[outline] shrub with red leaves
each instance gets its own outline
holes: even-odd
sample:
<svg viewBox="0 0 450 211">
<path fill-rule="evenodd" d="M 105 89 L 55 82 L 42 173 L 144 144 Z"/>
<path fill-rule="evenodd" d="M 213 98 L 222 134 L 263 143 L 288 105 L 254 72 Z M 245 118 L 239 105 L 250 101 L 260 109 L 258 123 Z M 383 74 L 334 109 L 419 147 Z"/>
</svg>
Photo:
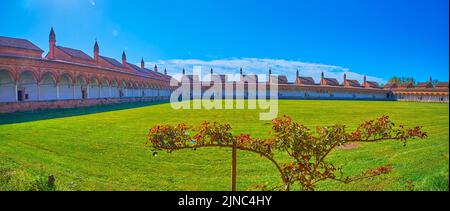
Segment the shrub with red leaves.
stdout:
<svg viewBox="0 0 450 211">
<path fill-rule="evenodd" d="M 232 135 L 230 124 L 225 124 L 205 122 L 196 127 L 190 127 L 184 124 L 180 124 L 176 126 L 164 125 L 157 125 L 150 129 L 147 144 L 154 154 L 162 150 L 169 152 L 185 149 L 193 149 L 209 147 L 222 147 L 231 148 L 235 147 L 239 150 L 254 152 L 268 159 L 276 166 L 282 181 L 281 185 L 269 188 L 267 184 L 254 187 L 264 190 L 284 190 L 289 191 L 293 185 L 299 185 L 301 190 L 314 190 L 317 183 L 326 180 L 333 180 L 348 183 L 389 173 L 393 168 L 392 164 L 364 171 L 359 175 L 344 177 L 341 169 L 336 167 L 326 159 L 333 150 L 348 143 L 364 142 L 399 141 L 405 145 L 408 140 L 417 138 L 422 139 L 427 138 L 427 133 L 422 131 L 422 127 L 406 128 L 402 125 L 396 127 L 388 116 L 383 116 L 375 120 L 367 121 L 359 125 L 356 130 L 347 132 L 346 125 L 318 126 L 314 132 L 304 125 L 294 122 L 288 115 L 272 120 L 271 137 L 266 139 L 254 138 L 247 134 Z M 275 160 L 274 153 L 286 153 L 291 159 L 288 163 Z"/>
</svg>

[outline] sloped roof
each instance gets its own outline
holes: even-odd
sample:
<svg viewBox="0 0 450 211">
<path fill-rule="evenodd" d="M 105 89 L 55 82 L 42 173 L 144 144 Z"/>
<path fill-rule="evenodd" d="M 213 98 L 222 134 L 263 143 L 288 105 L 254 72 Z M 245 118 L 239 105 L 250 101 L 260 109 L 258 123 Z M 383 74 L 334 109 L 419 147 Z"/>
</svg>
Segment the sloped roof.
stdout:
<svg viewBox="0 0 450 211">
<path fill-rule="evenodd" d="M 57 48 L 70 56 L 76 58 L 84 60 L 93 60 L 93 58 L 92 58 L 82 51 L 80 50 L 64 47 L 60 46 L 56 46 L 56 48 Z"/>
<path fill-rule="evenodd" d="M 130 67 L 136 71 L 143 73 L 148 73 L 148 71 L 145 71 L 147 70 L 141 68 L 136 65 L 129 63 L 127 63 Z"/>
<path fill-rule="evenodd" d="M 29 50 L 42 52 L 44 51 L 31 42 L 27 40 L 23 39 L 13 38 L 0 36 L 0 46 L 8 47 L 13 48 Z"/>
<path fill-rule="evenodd" d="M 339 81 L 338 83 L 337 79 L 333 78 L 323 78 L 325 81 L 327 85 L 334 86 L 339 86 Z"/>
<path fill-rule="evenodd" d="M 450 87 L 449 86 L 449 82 L 440 82 L 436 84 L 435 87 L 446 88 Z"/>
<path fill-rule="evenodd" d="M 242 77 L 243 80 L 244 78 L 246 82 L 250 82 L 257 83 L 258 81 L 258 76 L 253 74 L 247 75 L 243 74 Z"/>
<path fill-rule="evenodd" d="M 172 77 L 168 75 L 160 73 L 161 72 L 157 72 L 149 70 L 149 71 L 154 73 L 158 75 L 158 76 L 163 78 L 167 80 L 170 80 Z"/>
<path fill-rule="evenodd" d="M 146 73 L 150 75 L 150 77 L 158 80 L 166 80 L 166 81 L 171 79 L 171 77 L 167 75 L 162 74 L 149 69 L 143 69 L 145 72 Z"/>
<path fill-rule="evenodd" d="M 314 79 L 311 77 L 299 77 L 300 83 L 306 85 L 314 85 L 315 83 Z"/>
<path fill-rule="evenodd" d="M 104 59 L 106 61 L 110 64 L 114 66 L 123 68 L 125 66 L 121 65 L 123 64 L 119 62 L 115 59 L 103 56 L 100 56 L 100 58 Z"/>
<path fill-rule="evenodd" d="M 280 75 L 279 77 L 278 75 L 278 84 L 288 84 L 289 82 L 287 78 L 288 77 L 284 75 Z"/>
<path fill-rule="evenodd" d="M 384 88 L 397 88 L 398 87 L 397 83 L 389 83 L 385 85 Z"/>
<path fill-rule="evenodd" d="M 412 82 L 407 82 L 409 83 L 404 83 L 400 85 L 400 88 L 413 88 L 414 86 Z"/>
<path fill-rule="evenodd" d="M 423 82 L 418 84 L 417 83 L 416 87 L 421 88 L 432 88 L 433 86 L 431 82 Z"/>
<path fill-rule="evenodd" d="M 361 86 L 359 82 L 356 80 L 351 80 L 347 79 L 346 82 L 347 82 L 349 86 L 356 87 L 360 87 Z"/>
<path fill-rule="evenodd" d="M 366 86 L 370 87 L 371 88 L 380 88 L 379 84 L 377 82 L 371 81 L 366 81 Z"/>
</svg>

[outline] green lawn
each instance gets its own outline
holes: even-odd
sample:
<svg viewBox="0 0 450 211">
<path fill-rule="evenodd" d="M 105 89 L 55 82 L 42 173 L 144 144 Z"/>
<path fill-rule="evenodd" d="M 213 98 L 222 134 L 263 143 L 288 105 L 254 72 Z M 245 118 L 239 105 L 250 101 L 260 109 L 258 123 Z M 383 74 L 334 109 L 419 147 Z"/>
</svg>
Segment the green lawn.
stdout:
<svg viewBox="0 0 450 211">
<path fill-rule="evenodd" d="M 42 172 L 55 175 L 58 189 L 63 190 L 230 190 L 231 152 L 226 149 L 203 149 L 195 151 L 182 151 L 171 154 L 161 153 L 155 158 L 144 146 L 145 136 L 149 128 L 156 124 L 173 124 L 181 122 L 196 124 L 205 120 L 231 123 L 236 133 L 247 133 L 261 137 L 268 136 L 270 122 L 258 120 L 260 110 L 173 110 L 169 104 L 150 105 L 138 104 L 139 108 L 133 105 L 120 105 L 31 113 L 0 115 L 0 169 L 14 169 L 17 177 L 32 178 Z M 358 148 L 334 151 L 330 157 L 349 174 L 391 163 L 395 166 L 391 174 L 348 185 L 344 185 L 333 182 L 320 183 L 319 190 L 407 190 L 407 185 L 413 184 L 416 190 L 432 190 L 448 186 L 449 146 L 449 104 L 393 102 L 347 101 L 292 101 L 284 100 L 279 103 L 280 115 L 287 114 L 308 126 L 325 125 L 341 123 L 353 128 L 363 121 L 387 114 L 398 124 L 404 124 L 408 126 L 422 125 L 429 134 L 429 139 L 410 142 L 405 148 L 400 142 L 371 143 L 361 144 Z M 280 181 L 278 173 L 270 163 L 254 154 L 238 152 L 238 189 L 247 190 L 253 185 L 268 181 L 273 184 Z"/>
</svg>

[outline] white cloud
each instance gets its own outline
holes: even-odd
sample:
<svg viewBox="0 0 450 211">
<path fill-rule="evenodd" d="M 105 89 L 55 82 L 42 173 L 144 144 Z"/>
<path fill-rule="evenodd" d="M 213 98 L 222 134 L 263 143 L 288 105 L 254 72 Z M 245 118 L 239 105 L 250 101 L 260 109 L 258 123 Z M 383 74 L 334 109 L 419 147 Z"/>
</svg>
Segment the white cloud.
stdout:
<svg viewBox="0 0 450 211">
<path fill-rule="evenodd" d="M 230 58 L 228 59 L 205 60 L 193 59 L 181 59 L 161 60 L 146 62 L 146 66 L 151 67 L 157 64 L 160 70 L 167 68 L 169 74 L 171 75 L 180 74 L 184 67 L 186 70 L 187 74 L 192 73 L 193 67 L 196 66 L 201 66 L 203 75 L 209 73 L 210 69 L 213 68 L 215 73 L 220 74 L 238 74 L 242 66 L 244 74 L 268 74 L 269 67 L 271 68 L 273 74 L 286 75 L 291 82 L 295 81 L 296 70 L 299 68 L 301 76 L 306 76 L 313 77 L 317 83 L 320 79 L 321 72 L 325 72 L 325 77 L 331 78 L 335 78 L 342 83 L 344 73 L 346 73 L 348 79 L 354 79 L 363 82 L 364 72 L 353 72 L 348 68 L 332 65 L 296 61 L 292 61 L 281 59 L 245 58 Z M 368 80 L 380 83 L 385 83 L 386 79 L 371 76 L 367 76 Z"/>
</svg>

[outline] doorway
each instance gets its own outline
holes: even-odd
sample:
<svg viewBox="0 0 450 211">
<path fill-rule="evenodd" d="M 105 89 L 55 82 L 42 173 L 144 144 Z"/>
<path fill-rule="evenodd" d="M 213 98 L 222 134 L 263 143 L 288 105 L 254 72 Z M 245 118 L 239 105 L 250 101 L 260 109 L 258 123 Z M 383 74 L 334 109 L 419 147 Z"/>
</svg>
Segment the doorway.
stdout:
<svg viewBox="0 0 450 211">
<path fill-rule="evenodd" d="M 82 92 L 82 99 L 87 99 L 88 95 L 87 97 L 87 90 L 83 89 Z"/>
<path fill-rule="evenodd" d="M 24 101 L 24 91 L 22 90 L 18 90 L 17 93 L 18 101 L 20 102 Z"/>
</svg>

